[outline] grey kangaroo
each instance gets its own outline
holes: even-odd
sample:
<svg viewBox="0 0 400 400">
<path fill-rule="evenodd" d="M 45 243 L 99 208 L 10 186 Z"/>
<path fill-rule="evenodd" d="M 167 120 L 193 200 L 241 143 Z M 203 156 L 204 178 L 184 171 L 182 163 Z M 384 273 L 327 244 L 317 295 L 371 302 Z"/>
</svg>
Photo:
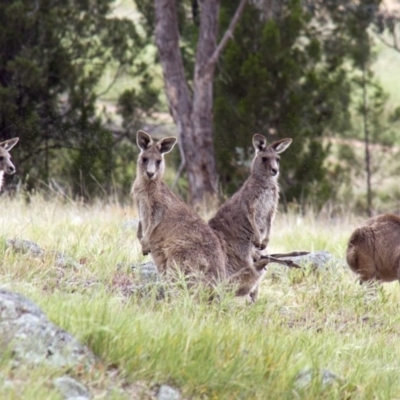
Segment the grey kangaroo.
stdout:
<svg viewBox="0 0 400 400">
<path fill-rule="evenodd" d="M 360 278 L 360 283 L 376 280 L 386 282 L 400 280 L 400 217 L 393 214 L 384 214 L 366 220 L 363 225 L 356 229 L 352 234 L 349 240 L 347 250 L 347 262 L 353 272 L 357 273 Z"/>
<path fill-rule="evenodd" d="M 142 246 L 143 255 L 150 253 L 160 273 L 177 267 L 187 275 L 196 274 L 207 286 L 225 278 L 225 271 L 226 257 L 222 250 L 221 245 L 214 231 L 187 205 L 172 192 L 162 179 L 165 167 L 164 155 L 172 150 L 176 142 L 176 137 L 168 137 L 156 142 L 145 132 L 139 131 L 137 135 L 137 144 L 140 150 L 137 166 L 137 174 L 131 191 L 138 209 L 140 221 L 138 231 L 138 238 Z"/>
<path fill-rule="evenodd" d="M 258 295 L 258 285 L 265 272 L 265 267 L 271 260 L 267 257 L 262 259 L 260 251 L 265 249 L 268 243 L 272 224 L 277 208 L 279 197 L 279 187 L 278 182 L 280 153 L 286 151 L 293 139 L 283 139 L 268 145 L 265 137 L 257 133 L 253 137 L 253 145 L 255 149 L 255 155 L 252 163 L 250 175 L 239 191 L 224 203 L 213 218 L 209 221 L 209 225 L 218 235 L 227 258 L 227 273 L 231 280 L 240 286 L 237 295 L 249 295 L 251 301 L 255 301 Z"/>
<path fill-rule="evenodd" d="M 4 173 L 9 174 L 14 174 L 16 170 L 15 167 L 11 161 L 11 157 L 9 151 L 18 143 L 19 137 L 15 138 L 0 142 L 0 191 L 3 184 L 3 179 Z"/>
</svg>

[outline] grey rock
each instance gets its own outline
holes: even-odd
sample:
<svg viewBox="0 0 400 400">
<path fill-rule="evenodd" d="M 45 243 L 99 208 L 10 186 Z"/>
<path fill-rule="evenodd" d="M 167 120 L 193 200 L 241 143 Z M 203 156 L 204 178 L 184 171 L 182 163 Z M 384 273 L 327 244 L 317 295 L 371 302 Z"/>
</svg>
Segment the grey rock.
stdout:
<svg viewBox="0 0 400 400">
<path fill-rule="evenodd" d="M 65 400 L 87 400 L 91 399 L 89 397 L 79 396 L 73 396 L 75 397 L 70 397 Z"/>
<path fill-rule="evenodd" d="M 315 379 L 318 379 L 322 386 L 327 386 L 331 385 L 335 383 L 342 385 L 345 381 L 345 380 L 332 372 L 326 369 L 305 369 L 297 374 L 294 385 L 297 389 L 301 389 L 305 388 L 311 384 Z"/>
<path fill-rule="evenodd" d="M 0 348 L 7 349 L 12 356 L 14 364 L 18 364 L 21 362 L 32 364 L 38 364 L 43 363 L 58 367 L 64 367 L 91 366 L 94 362 L 94 356 L 86 347 L 82 345 L 69 333 L 61 329 L 51 322 L 48 319 L 38 306 L 23 296 L 0 288 Z"/>
<path fill-rule="evenodd" d="M 68 376 L 64 376 L 59 378 L 54 379 L 53 384 L 59 391 L 66 400 L 87 400 L 91 398 L 90 393 L 88 389 L 83 385 L 74 379 Z"/>
<path fill-rule="evenodd" d="M 44 255 L 45 251 L 38 245 L 34 242 L 29 240 L 19 239 L 8 239 L 6 243 L 8 247 L 12 248 L 15 252 L 19 252 L 24 254 L 28 254 L 32 255 L 36 257 L 40 257 Z"/>
<path fill-rule="evenodd" d="M 65 268 L 70 267 L 74 268 L 79 269 L 81 266 L 79 262 L 73 258 L 63 253 L 56 251 L 46 251 L 42 249 L 39 245 L 34 242 L 29 240 L 19 239 L 8 239 L 6 243 L 8 247 L 12 248 L 16 252 L 31 255 L 35 257 L 41 257 L 46 254 L 53 255 L 55 260 L 55 266 L 61 268 Z"/>
<path fill-rule="evenodd" d="M 179 400 L 181 399 L 181 395 L 179 391 L 178 390 L 167 385 L 162 385 L 159 390 L 157 397 L 157 400 Z"/>
<path fill-rule="evenodd" d="M 117 264 L 117 270 L 122 271 L 131 270 L 140 282 L 144 283 L 153 282 L 157 281 L 160 278 L 156 265 L 151 261 L 144 263 L 129 263 L 121 262 Z"/>
<path fill-rule="evenodd" d="M 144 282 L 148 282 L 157 281 L 159 278 L 159 274 L 156 265 L 151 261 L 141 264 L 133 264 L 132 267 L 133 272 Z"/>
<path fill-rule="evenodd" d="M 289 257 L 281 258 L 283 259 L 290 260 L 303 267 L 309 266 L 314 269 L 327 269 L 335 267 L 338 265 L 344 265 L 342 260 L 335 257 L 327 251 L 323 251 L 311 252 L 309 254 L 301 256 Z"/>
<path fill-rule="evenodd" d="M 55 266 L 61 268 L 72 268 L 79 269 L 81 268 L 81 264 L 75 259 L 63 253 L 56 251 L 55 251 L 54 251 L 48 253 L 52 253 L 55 257 Z"/>
</svg>

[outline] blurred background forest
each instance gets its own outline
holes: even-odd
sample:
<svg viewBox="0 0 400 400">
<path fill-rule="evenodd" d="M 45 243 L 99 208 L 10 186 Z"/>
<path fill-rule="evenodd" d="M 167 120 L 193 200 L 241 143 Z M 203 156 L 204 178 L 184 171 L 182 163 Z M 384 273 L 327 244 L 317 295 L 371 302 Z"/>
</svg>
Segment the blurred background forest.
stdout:
<svg viewBox="0 0 400 400">
<path fill-rule="evenodd" d="M 212 88 L 205 110 L 211 122 L 211 136 L 204 139 L 204 146 L 187 136 L 164 84 L 166 77 L 159 49 L 168 46 L 154 35 L 167 12 L 157 14 L 157 6 L 173 4 L 179 31 L 179 51 L 188 98 L 188 111 L 192 118 L 198 100 L 202 31 L 202 13 L 209 0 L 109 0 L 3 0 L 0 4 L 0 141 L 19 136 L 20 141 L 11 154 L 19 173 L 7 179 L 6 192 L 50 191 L 88 200 L 98 197 L 113 196 L 122 202 L 128 199 L 137 157 L 136 131 L 141 128 L 156 137 L 180 134 L 180 149 L 167 156 L 168 171 L 166 179 L 183 198 L 196 204 L 205 198 L 191 182 L 191 162 L 197 152 L 209 166 L 210 177 L 203 177 L 203 184 L 222 198 L 234 193 L 247 177 L 252 156 L 251 137 L 256 132 L 263 134 L 271 141 L 286 137 L 294 138 L 293 144 L 283 156 L 280 180 L 283 206 L 342 209 L 363 212 L 400 212 L 400 0 L 353 0 L 221 0 L 218 15 L 215 47 L 223 38 L 235 16 L 239 16 L 231 36 L 215 61 L 214 71 L 206 76 Z M 192 124 L 205 122 L 201 115 Z"/>
</svg>

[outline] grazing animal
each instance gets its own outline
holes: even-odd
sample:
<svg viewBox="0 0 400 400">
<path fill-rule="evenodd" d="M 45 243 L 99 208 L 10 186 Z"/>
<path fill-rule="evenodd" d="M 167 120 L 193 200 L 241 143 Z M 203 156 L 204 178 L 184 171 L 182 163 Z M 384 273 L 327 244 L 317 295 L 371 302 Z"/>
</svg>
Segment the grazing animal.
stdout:
<svg viewBox="0 0 400 400">
<path fill-rule="evenodd" d="M 253 145 L 255 149 L 255 155 L 252 163 L 250 175 L 239 191 L 224 203 L 209 222 L 209 226 L 216 232 L 220 239 L 224 250 L 227 256 L 227 272 L 233 282 L 239 284 L 238 295 L 250 295 L 250 300 L 255 301 L 258 294 L 258 284 L 265 272 L 265 267 L 269 261 L 260 257 L 260 252 L 253 249 L 264 250 L 267 246 L 269 239 L 271 227 L 277 208 L 279 197 L 279 189 L 278 182 L 280 153 L 287 150 L 293 139 L 283 139 L 268 145 L 265 137 L 257 133 L 253 137 Z"/>
<path fill-rule="evenodd" d="M 143 255 L 150 253 L 160 273 L 177 267 L 187 275 L 195 274 L 207 286 L 225 278 L 225 270 L 226 258 L 222 250 L 221 245 L 214 231 L 187 205 L 172 192 L 162 179 L 165 167 L 164 155 L 172 150 L 176 142 L 176 137 L 167 137 L 155 143 L 146 132 L 141 131 L 137 132 L 137 144 L 140 149 L 137 167 L 137 175 L 132 188 L 132 193 L 138 209 L 140 221 L 138 231 L 138 238 L 142 246 Z"/>
<path fill-rule="evenodd" d="M 3 177 L 4 173 L 9 174 L 14 174 L 16 170 L 15 167 L 11 161 L 11 157 L 9 151 L 18 143 L 19 137 L 15 138 L 0 142 L 0 191 L 3 183 Z"/>
<path fill-rule="evenodd" d="M 349 240 L 346 254 L 347 262 L 352 271 L 358 274 L 360 278 L 360 283 L 376 280 L 386 282 L 400 280 L 400 217 L 393 214 L 384 214 L 366 220 L 363 225 L 356 229 L 352 234 Z"/>
</svg>

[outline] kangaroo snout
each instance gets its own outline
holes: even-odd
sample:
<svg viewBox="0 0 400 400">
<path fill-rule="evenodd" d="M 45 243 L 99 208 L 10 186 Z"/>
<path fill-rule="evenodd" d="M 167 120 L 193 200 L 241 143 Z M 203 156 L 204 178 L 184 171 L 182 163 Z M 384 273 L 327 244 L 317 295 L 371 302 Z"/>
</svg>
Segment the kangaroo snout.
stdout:
<svg viewBox="0 0 400 400">
<path fill-rule="evenodd" d="M 5 173 L 9 174 L 10 175 L 14 174 L 16 171 L 15 167 L 12 165 L 11 165 L 7 167 L 5 171 Z"/>
<path fill-rule="evenodd" d="M 147 175 L 149 179 L 150 177 L 150 179 L 154 177 L 155 173 L 150 171 L 147 171 Z"/>
<path fill-rule="evenodd" d="M 272 176 L 276 176 L 278 174 L 279 170 L 277 168 L 271 167 L 271 170 L 270 171 Z"/>
</svg>

